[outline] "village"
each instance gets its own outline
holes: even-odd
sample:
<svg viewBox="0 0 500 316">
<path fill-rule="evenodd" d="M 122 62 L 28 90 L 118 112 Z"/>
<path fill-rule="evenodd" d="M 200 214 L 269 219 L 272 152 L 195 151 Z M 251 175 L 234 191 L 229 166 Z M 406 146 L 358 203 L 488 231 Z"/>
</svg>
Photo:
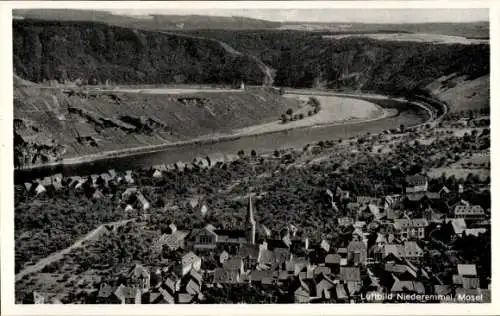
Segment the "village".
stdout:
<svg viewBox="0 0 500 316">
<path fill-rule="evenodd" d="M 137 304 L 230 303 L 318 303 L 443 302 L 484 303 L 490 301 L 491 264 L 486 250 L 490 245 L 490 210 L 483 201 L 486 181 L 473 178 L 457 181 L 443 175 L 437 180 L 422 172 L 400 172 L 401 187 L 395 184 L 390 194 L 377 194 L 381 190 L 355 189 L 351 181 L 320 186 L 307 203 L 319 199 L 321 213 L 309 215 L 320 220 L 303 224 L 296 222 L 306 214 L 276 219 L 270 212 L 266 199 L 279 204 L 278 197 L 262 189 L 264 178 L 257 176 L 270 169 L 282 173 L 301 168 L 306 164 L 326 160 L 318 157 L 328 151 L 327 146 L 321 142 L 306 148 L 299 156 L 292 153 L 275 153 L 271 155 L 246 155 L 242 152 L 231 162 L 213 162 L 208 158 L 196 160 L 191 164 L 159 165 L 143 171 L 107 172 L 86 177 L 55 175 L 17 187 L 26 199 L 43 200 L 45 194 L 53 197 L 61 193 L 96 204 L 110 198 L 127 220 L 116 226 L 104 223 L 92 232 L 92 238 L 59 257 L 20 276 L 18 282 L 26 284 L 34 274 L 67 272 L 61 282 L 71 279 L 76 285 L 79 274 L 101 269 L 108 271 L 79 290 L 47 291 L 47 285 L 23 286 L 22 302 L 40 304 L 62 303 Z M 238 203 L 221 206 L 221 212 L 216 213 L 217 203 L 208 199 L 190 200 L 186 194 L 172 194 L 174 201 L 158 201 L 145 187 L 162 183 L 174 173 L 182 173 L 184 177 L 243 168 L 235 174 L 231 189 L 238 192 Z M 425 127 L 417 130 L 391 135 L 384 133 L 346 141 L 345 148 L 361 149 L 367 145 L 377 155 L 383 155 L 386 147 L 395 146 L 394 142 L 383 142 L 380 137 L 389 137 L 404 144 L 411 133 L 419 135 L 421 147 L 426 139 L 434 138 L 441 133 Z M 458 132 L 483 115 L 464 113 L 465 118 L 445 120 L 439 127 Z M 113 251 L 126 251 L 124 240 L 134 234 L 142 236 L 129 244 L 131 251 L 141 243 L 141 252 L 115 256 Z M 477 143 L 481 135 L 474 130 L 475 141 L 470 135 L 450 136 L 446 131 L 440 135 Z M 237 207 L 238 215 L 221 218 L 223 210 Z M 367 154 L 365 150 L 357 153 L 347 152 L 354 164 L 343 169 L 352 169 L 359 154 Z M 231 200 L 228 191 L 220 190 L 214 198 Z M 337 145 L 330 143 L 338 158 L 340 141 Z M 113 233 L 120 242 L 110 245 Z M 211 191 L 198 180 L 198 188 Z M 376 139 L 375 144 L 369 146 L 370 139 Z M 77 270 L 66 267 L 79 266 Z M 432 156 L 435 161 L 443 158 Z M 448 164 L 456 161 L 453 156 Z"/>
</svg>

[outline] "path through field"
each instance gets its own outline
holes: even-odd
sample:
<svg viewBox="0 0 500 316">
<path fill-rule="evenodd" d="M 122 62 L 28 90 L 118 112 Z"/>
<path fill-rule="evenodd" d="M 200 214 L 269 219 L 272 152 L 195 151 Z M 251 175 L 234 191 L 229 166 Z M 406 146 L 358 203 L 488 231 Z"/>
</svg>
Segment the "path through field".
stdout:
<svg viewBox="0 0 500 316">
<path fill-rule="evenodd" d="M 26 267 L 18 273 L 16 274 L 15 279 L 16 282 L 22 279 L 26 275 L 42 270 L 46 266 L 52 263 L 60 260 L 64 258 L 64 255 L 70 253 L 74 249 L 78 248 L 82 246 L 84 242 L 92 240 L 95 238 L 98 238 L 100 233 L 104 232 L 106 226 L 110 226 L 114 229 L 134 220 L 133 218 L 125 220 L 103 224 L 93 230 L 69 247 L 54 253 L 45 258 L 39 260 L 36 264 Z"/>
</svg>

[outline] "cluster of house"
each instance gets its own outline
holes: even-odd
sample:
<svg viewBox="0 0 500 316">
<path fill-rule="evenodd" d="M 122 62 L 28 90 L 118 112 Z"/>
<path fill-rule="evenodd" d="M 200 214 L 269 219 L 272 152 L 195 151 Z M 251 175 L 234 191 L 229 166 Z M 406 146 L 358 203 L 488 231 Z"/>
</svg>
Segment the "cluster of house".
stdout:
<svg viewBox="0 0 500 316">
<path fill-rule="evenodd" d="M 66 187 L 75 191 L 82 190 L 90 190 L 92 197 L 98 199 L 104 196 L 99 188 L 106 186 L 111 182 L 132 185 L 136 182 L 132 171 L 128 170 L 119 173 L 111 169 L 100 174 L 92 174 L 89 176 L 75 176 L 65 177 L 60 173 L 49 176 L 29 182 L 25 182 L 22 187 L 23 191 L 31 195 L 39 196 L 50 191 L 59 191 Z M 195 159 L 192 163 L 185 163 L 180 161 L 173 164 L 166 164 L 156 165 L 151 168 L 150 175 L 154 178 L 162 178 L 165 172 L 174 171 L 178 171 L 182 172 L 186 170 L 203 169 L 214 167 L 219 168 L 225 164 L 234 160 L 237 156 L 226 156 L 223 161 L 211 161 L 209 157 Z"/>
<path fill-rule="evenodd" d="M 324 239 L 317 243 L 310 242 L 307 236 L 299 236 L 297 227 L 290 225 L 278 232 L 273 232 L 262 225 L 257 225 L 254 216 L 254 206 L 250 195 L 244 229 L 238 230 L 219 229 L 209 224 L 202 228 L 183 232 L 171 223 L 168 231 L 157 239 L 152 250 L 156 252 L 175 251 L 184 253 L 180 260 L 166 260 L 162 267 L 147 267 L 137 264 L 125 273 L 127 280 L 118 285 L 102 284 L 97 295 L 98 303 L 146 304 L 167 303 L 195 303 L 204 301 L 203 289 L 241 283 L 278 286 L 287 290 L 292 301 L 298 303 L 327 302 L 363 302 L 372 293 L 408 293 L 440 295 L 439 301 L 447 301 L 455 295 L 480 295 L 488 301 L 490 293 L 489 286 L 482 287 L 474 262 L 463 262 L 456 264 L 456 274 L 450 276 L 449 282 L 437 276 L 427 265 L 424 259 L 427 250 L 425 240 L 432 239 L 435 229 L 429 231 L 430 224 L 435 223 L 434 227 L 450 226 L 456 238 L 466 235 L 478 235 L 486 232 L 490 223 L 488 213 L 480 205 L 471 205 L 462 200 L 450 206 L 452 217 L 438 211 L 450 190 L 444 186 L 439 192 L 428 192 L 428 183 L 426 177 L 418 175 L 406 178 L 405 193 L 381 198 L 361 196 L 353 198 L 349 191 L 337 188 L 335 193 L 326 190 L 332 201 L 332 208 L 338 212 L 337 202 L 348 200 L 345 204 L 351 215 L 333 217 L 338 221 L 339 231 L 343 237 L 341 241 Z M 122 195 L 123 201 L 134 195 L 145 210 L 149 204 L 136 188 L 128 188 Z M 420 217 L 414 218 L 400 204 L 409 205 L 424 209 Z M 94 182 L 114 180 L 118 175 L 109 173 L 110 177 L 90 177 Z M 73 178 L 69 187 L 77 188 L 85 179 Z M 133 185 L 134 180 L 129 172 L 119 179 Z M 210 267 L 202 263 L 208 258 L 216 258 L 216 264 Z M 257 231 L 262 232 L 257 242 Z M 38 293 L 39 302 L 44 302 Z"/>
</svg>

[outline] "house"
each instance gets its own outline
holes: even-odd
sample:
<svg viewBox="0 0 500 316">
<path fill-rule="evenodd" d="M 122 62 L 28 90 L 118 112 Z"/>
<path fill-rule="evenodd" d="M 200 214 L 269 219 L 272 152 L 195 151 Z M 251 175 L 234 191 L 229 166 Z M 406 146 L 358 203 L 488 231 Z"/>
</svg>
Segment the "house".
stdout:
<svg viewBox="0 0 500 316">
<path fill-rule="evenodd" d="M 274 266 L 276 264 L 276 260 L 273 252 L 269 250 L 264 248 L 260 248 L 259 252 L 258 261 L 257 259 L 258 265 L 262 268 L 269 267 L 269 268 Z"/>
<path fill-rule="evenodd" d="M 387 257 L 391 255 L 397 258 L 403 258 L 404 256 L 404 246 L 400 244 L 393 244 L 389 243 L 384 246 L 384 257 Z"/>
<path fill-rule="evenodd" d="M 201 268 L 201 258 L 197 256 L 197 255 L 190 251 L 182 256 L 180 264 L 175 267 L 176 272 L 181 276 L 183 276 L 190 272 L 192 268 L 193 269 L 198 272 Z"/>
<path fill-rule="evenodd" d="M 243 259 L 235 257 L 237 258 L 230 259 L 226 262 L 223 264 L 223 268 L 227 270 L 234 270 L 238 271 L 239 274 L 243 274 L 245 271 Z"/>
<path fill-rule="evenodd" d="M 136 195 L 138 191 L 139 190 L 135 187 L 128 187 L 121 195 L 121 199 L 122 201 L 126 201 L 130 199 L 131 197 Z"/>
<path fill-rule="evenodd" d="M 142 296 L 141 290 L 136 288 L 124 286 L 123 284 L 118 287 L 114 293 L 114 294 L 121 302 L 121 304 L 141 304 L 141 300 Z"/>
<path fill-rule="evenodd" d="M 168 169 L 166 165 L 165 164 L 161 164 L 159 165 L 155 165 L 151 168 L 154 170 L 161 171 L 159 172 L 164 172 L 168 171 Z"/>
<path fill-rule="evenodd" d="M 143 304 L 174 304 L 175 302 L 175 298 L 165 289 L 160 287 L 160 288 L 154 290 L 143 295 L 141 300 Z"/>
<path fill-rule="evenodd" d="M 411 176 L 407 176 L 405 179 L 405 192 L 407 193 L 426 192 L 428 189 L 428 181 L 426 177 L 422 175 L 415 175 Z"/>
<path fill-rule="evenodd" d="M 180 304 L 188 304 L 192 302 L 194 298 L 194 296 L 188 293 L 177 293 L 177 302 Z"/>
<path fill-rule="evenodd" d="M 51 175 L 51 180 L 52 186 L 53 186 L 55 190 L 59 190 L 63 188 L 63 186 L 62 182 L 63 178 L 62 174 L 59 173 L 52 176 Z"/>
<path fill-rule="evenodd" d="M 221 252 L 219 256 L 219 263 L 223 264 L 224 263 L 229 259 L 229 256 L 228 252 L 224 250 L 224 251 Z"/>
<path fill-rule="evenodd" d="M 351 296 L 356 295 L 360 290 L 362 285 L 360 269 L 359 267 L 349 267 L 345 266 L 340 268 L 340 273 L 339 277 L 341 281 L 345 284 L 347 284 L 347 288 Z"/>
<path fill-rule="evenodd" d="M 189 274 L 186 275 L 183 281 L 184 281 L 185 285 L 185 291 L 193 296 L 198 294 L 201 293 L 202 279 L 202 275 L 196 271 L 192 269 Z"/>
<path fill-rule="evenodd" d="M 344 284 L 336 284 L 335 291 L 336 296 L 337 300 L 341 301 L 345 301 L 349 298 L 344 286 Z"/>
<path fill-rule="evenodd" d="M 428 225 L 427 219 L 422 218 L 416 219 L 394 219 L 394 228 L 400 232 L 400 236 L 406 239 L 423 239 L 425 236 L 425 230 Z"/>
<path fill-rule="evenodd" d="M 24 185 L 26 192 L 30 193 L 31 191 L 32 185 L 33 187 L 33 183 L 29 182 L 25 182 Z"/>
<path fill-rule="evenodd" d="M 447 220 L 447 224 L 450 225 L 455 235 L 460 236 L 461 236 L 466 229 L 467 229 L 467 225 L 464 219 L 462 218 L 455 218 Z"/>
<path fill-rule="evenodd" d="M 320 265 L 316 267 L 315 266 L 313 273 L 315 276 L 318 275 L 323 274 L 327 275 L 331 274 L 331 268 L 325 265 Z"/>
<path fill-rule="evenodd" d="M 43 194 L 47 192 L 47 190 L 44 185 L 37 183 L 34 185 L 36 186 L 34 190 L 35 191 L 35 195 L 37 195 L 38 196 Z"/>
<path fill-rule="evenodd" d="M 299 283 L 297 288 L 295 289 L 294 294 L 294 302 L 297 303 L 309 303 L 311 291 L 310 288 L 303 280 L 299 279 Z"/>
<path fill-rule="evenodd" d="M 109 174 L 111 178 L 110 179 L 112 180 L 116 178 L 117 176 L 117 174 L 115 170 L 114 169 L 110 169 L 109 171 L 108 169 L 108 174 Z"/>
<path fill-rule="evenodd" d="M 113 179 L 113 177 L 108 173 L 102 173 L 99 178 L 101 181 L 102 179 L 102 183 L 99 184 L 101 185 L 105 185 L 105 186 L 109 185 L 109 184 Z"/>
<path fill-rule="evenodd" d="M 341 217 L 337 219 L 338 221 L 339 226 L 344 226 L 344 227 L 353 225 L 354 220 L 350 217 Z"/>
<path fill-rule="evenodd" d="M 478 220 L 476 221 L 484 220 L 486 217 L 484 210 L 481 206 L 477 205 L 456 205 L 454 210 L 454 214 L 455 218 L 462 218 L 466 220 Z"/>
<path fill-rule="evenodd" d="M 168 304 L 175 304 L 175 294 L 173 294 L 166 289 L 162 288 L 159 288 L 159 292 L 161 295 L 161 300 Z M 160 300 L 159 304 L 163 303 Z"/>
<path fill-rule="evenodd" d="M 115 295 L 115 293 L 118 287 L 114 286 L 110 286 L 110 285 L 104 282 L 102 283 L 101 283 L 99 291 L 96 299 L 97 303 L 102 304 L 121 304 L 122 302 L 121 298 Z"/>
<path fill-rule="evenodd" d="M 153 178 L 161 178 L 163 176 L 162 171 L 161 171 L 157 169 L 155 169 L 152 175 Z"/>
<path fill-rule="evenodd" d="M 360 265 L 358 264 L 364 265 L 366 264 L 367 256 L 367 247 L 365 243 L 363 241 L 359 240 L 353 240 L 348 244 L 347 249 L 347 259 L 348 263 L 355 265 Z"/>
<path fill-rule="evenodd" d="M 459 264 L 458 263 L 457 268 L 458 273 L 460 276 L 473 277 L 477 276 L 476 265 L 474 264 Z"/>
<path fill-rule="evenodd" d="M 132 184 L 136 182 L 135 181 L 132 175 L 132 171 L 131 170 L 127 170 L 125 176 L 124 175 L 124 179 L 128 184 Z"/>
<path fill-rule="evenodd" d="M 411 261 L 417 260 L 423 257 L 424 254 L 422 249 L 418 245 L 415 241 L 405 241 L 404 244 L 386 244 L 384 247 L 384 257 L 387 257 L 391 255 L 397 258 L 402 259 L 407 259 Z"/>
<path fill-rule="evenodd" d="M 476 289 L 480 287 L 479 280 L 477 276 L 476 265 L 474 264 L 458 264 L 457 267 L 458 274 L 453 276 L 453 283 L 457 285 L 461 285 L 465 289 Z"/>
<path fill-rule="evenodd" d="M 240 274 L 238 270 L 234 269 L 216 268 L 214 272 L 214 277 L 213 282 L 223 284 L 227 283 L 231 284 L 240 283 Z"/>
<path fill-rule="evenodd" d="M 390 208 L 394 208 L 397 205 L 402 201 L 402 196 L 398 194 L 394 194 L 392 195 L 388 195 L 384 197 L 384 209 Z"/>
<path fill-rule="evenodd" d="M 272 249 L 276 264 L 280 265 L 280 266 L 284 264 L 286 261 L 291 259 L 292 257 L 292 253 L 291 255 L 290 249 L 286 248 L 275 248 L 273 250 Z"/>
<path fill-rule="evenodd" d="M 384 268 L 385 271 L 392 274 L 397 275 L 398 279 L 413 280 L 418 277 L 417 276 L 417 271 L 408 265 L 404 264 L 400 264 L 393 262 L 386 262 Z"/>
<path fill-rule="evenodd" d="M 323 239 L 320 244 L 320 248 L 324 250 L 327 254 L 330 250 L 330 245 L 327 241 Z"/>
<path fill-rule="evenodd" d="M 249 278 L 249 279 L 251 283 L 269 284 L 274 284 L 275 281 L 278 276 L 278 275 L 277 271 L 269 270 L 264 270 L 260 271 L 256 270 L 250 273 Z"/>
<path fill-rule="evenodd" d="M 425 288 L 422 282 L 416 281 L 402 281 L 396 278 L 396 279 L 391 288 L 390 292 L 393 293 L 410 293 L 425 294 Z"/>
<path fill-rule="evenodd" d="M 175 294 L 181 290 L 181 278 L 174 273 L 171 273 L 165 277 L 162 287 L 164 287 L 174 298 Z"/>
<path fill-rule="evenodd" d="M 336 197 L 340 199 L 339 200 L 349 199 L 350 195 L 350 191 L 344 190 L 337 186 L 336 191 Z"/>
<path fill-rule="evenodd" d="M 243 260 L 245 269 L 248 270 L 254 269 L 257 264 L 257 262 L 259 255 L 260 247 L 259 245 L 243 244 L 239 249 L 237 255 Z"/>
<path fill-rule="evenodd" d="M 328 274 L 323 273 L 322 272 L 316 280 L 316 297 L 328 300 L 331 299 L 332 295 L 331 291 L 335 288 L 336 284 L 329 276 L 328 278 Z"/>
<path fill-rule="evenodd" d="M 150 273 L 148 269 L 147 269 L 143 266 L 139 264 L 135 264 L 128 272 L 128 279 L 130 280 L 130 284 L 132 284 L 137 288 L 143 291 L 145 291 L 149 290 L 150 286 Z"/>
<path fill-rule="evenodd" d="M 28 304 L 62 304 L 62 302 L 58 299 L 56 294 L 43 292 L 33 291 L 32 296 L 31 295 L 28 299 L 27 298 L 25 303 Z"/>
<path fill-rule="evenodd" d="M 488 231 L 487 230 L 486 228 L 471 228 L 469 229 L 465 229 L 465 234 L 468 236 L 473 236 L 477 237 L 482 234 L 484 234 Z"/>
<path fill-rule="evenodd" d="M 92 199 L 98 200 L 104 198 L 104 194 L 98 189 L 95 189 L 94 193 L 92 195 Z"/>
<path fill-rule="evenodd" d="M 194 249 L 215 249 L 218 240 L 218 236 L 215 232 L 215 228 L 211 225 L 206 225 L 204 228 L 192 231 L 190 238 L 194 244 Z"/>
<path fill-rule="evenodd" d="M 137 198 L 140 203 L 141 203 L 143 210 L 148 210 L 150 208 L 150 204 L 141 192 L 137 192 Z"/>
<path fill-rule="evenodd" d="M 435 211 L 432 207 L 428 207 L 424 210 L 423 214 L 423 218 L 427 220 L 429 222 L 438 223 L 442 223 L 443 221 L 443 214 L 440 213 Z"/>
<path fill-rule="evenodd" d="M 369 203 L 371 204 L 368 204 L 367 209 L 374 217 L 377 221 L 378 220 L 382 218 L 382 214 L 380 210 L 377 205 L 373 204 Z"/>
<path fill-rule="evenodd" d="M 443 186 L 438 192 L 441 197 L 444 197 L 451 192 L 450 189 L 449 189 L 445 186 Z"/>
<path fill-rule="evenodd" d="M 325 258 L 325 265 L 330 268 L 333 273 L 337 273 L 340 271 L 341 257 L 339 254 L 328 254 Z"/>
<path fill-rule="evenodd" d="M 412 241 L 405 241 L 404 244 L 404 253 L 403 258 L 411 260 L 418 260 L 423 257 L 424 253 L 423 251 L 416 242 Z"/>
</svg>

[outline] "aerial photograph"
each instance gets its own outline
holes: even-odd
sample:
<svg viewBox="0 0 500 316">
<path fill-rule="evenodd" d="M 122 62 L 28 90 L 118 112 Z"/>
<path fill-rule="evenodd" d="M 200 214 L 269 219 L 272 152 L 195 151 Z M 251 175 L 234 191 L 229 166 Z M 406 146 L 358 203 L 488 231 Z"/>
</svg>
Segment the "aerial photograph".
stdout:
<svg viewBox="0 0 500 316">
<path fill-rule="evenodd" d="M 152 9 L 129 9 L 123 3 L 123 9 L 23 8 L 12 9 L 13 109 L 15 304 L 250 304 L 491 303 L 490 78 L 490 24 L 488 8 L 408 9 L 381 8 L 321 9 L 210 9 L 204 8 Z"/>
</svg>

